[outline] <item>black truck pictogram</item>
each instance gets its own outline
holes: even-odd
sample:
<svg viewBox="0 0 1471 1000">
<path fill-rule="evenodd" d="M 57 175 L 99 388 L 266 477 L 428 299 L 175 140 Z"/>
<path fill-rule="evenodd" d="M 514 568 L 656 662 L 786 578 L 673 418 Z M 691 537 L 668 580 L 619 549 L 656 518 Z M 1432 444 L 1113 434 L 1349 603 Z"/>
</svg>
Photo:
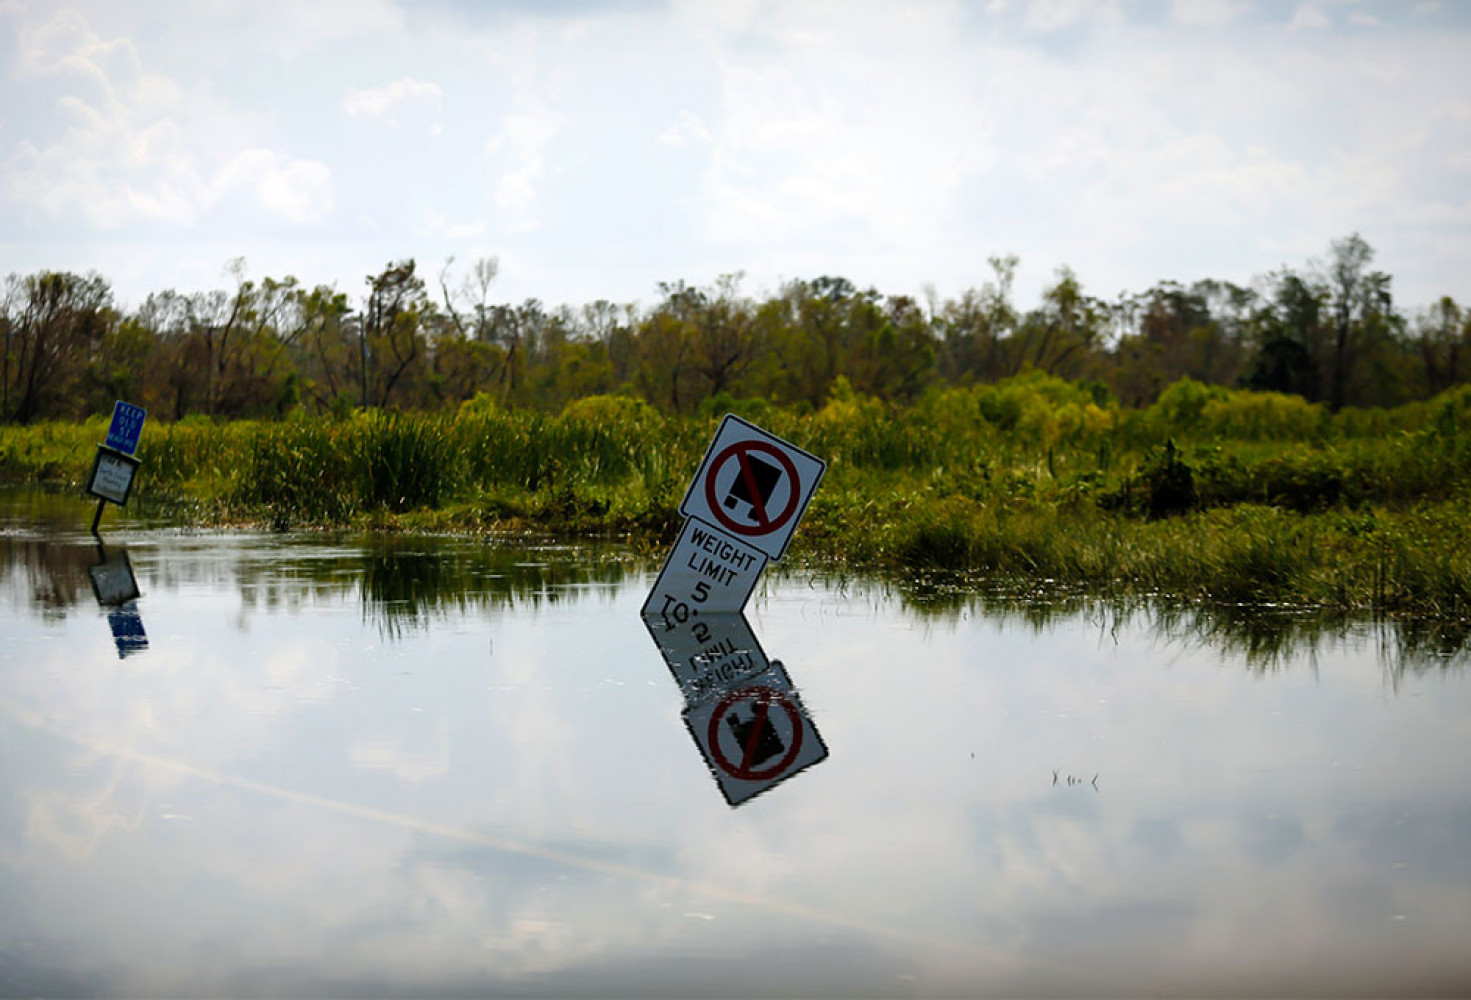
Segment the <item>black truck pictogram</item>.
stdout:
<svg viewBox="0 0 1471 1000">
<path fill-rule="evenodd" d="M 764 763 L 785 753 L 786 747 L 768 719 L 761 719 L 762 713 L 754 715 L 750 720 L 740 720 L 733 709 L 725 721 L 743 750 L 743 767 L 747 770 L 758 768 Z M 762 722 L 760 730 L 756 735 L 756 745 L 751 747 L 752 729 L 756 726 L 758 719 Z"/>
<path fill-rule="evenodd" d="M 746 518 L 754 523 L 765 520 L 756 511 L 766 511 L 772 494 L 782 475 L 780 468 L 747 452 L 739 456 L 739 471 L 723 502 L 727 510 L 735 511 L 739 502 L 747 505 Z M 750 481 L 754 481 L 759 496 L 753 498 L 750 493 Z"/>
</svg>

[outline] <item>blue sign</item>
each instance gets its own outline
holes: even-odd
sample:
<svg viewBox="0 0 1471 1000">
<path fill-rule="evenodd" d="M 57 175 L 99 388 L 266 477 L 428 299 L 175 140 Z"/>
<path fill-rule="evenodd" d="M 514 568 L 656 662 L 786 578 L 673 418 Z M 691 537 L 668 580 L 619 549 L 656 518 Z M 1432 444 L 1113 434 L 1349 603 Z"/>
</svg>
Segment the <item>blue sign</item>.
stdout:
<svg viewBox="0 0 1471 1000">
<path fill-rule="evenodd" d="M 112 420 L 105 443 L 106 447 L 112 448 L 130 455 L 135 453 L 139 440 L 146 413 L 143 408 L 121 401 L 116 401 Z"/>
</svg>

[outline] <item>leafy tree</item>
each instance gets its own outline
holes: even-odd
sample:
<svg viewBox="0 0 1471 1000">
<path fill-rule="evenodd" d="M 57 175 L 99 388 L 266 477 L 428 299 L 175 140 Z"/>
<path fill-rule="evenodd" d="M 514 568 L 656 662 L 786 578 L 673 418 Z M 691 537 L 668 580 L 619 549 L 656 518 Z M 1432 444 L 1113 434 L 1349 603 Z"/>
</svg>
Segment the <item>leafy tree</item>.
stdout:
<svg viewBox="0 0 1471 1000">
<path fill-rule="evenodd" d="M 688 319 L 683 314 L 687 309 L 682 301 L 688 294 L 681 282 L 678 286 L 660 285 L 666 300 L 639 323 L 635 334 L 638 359 L 634 382 L 636 387 L 646 400 L 673 413 L 680 413 L 693 406 L 695 401 L 693 346 Z"/>
<path fill-rule="evenodd" d="M 387 407 L 399 396 L 405 395 L 403 384 L 417 365 L 422 365 L 427 353 L 424 325 L 433 308 L 427 297 L 423 280 L 417 275 L 415 261 L 408 259 L 388 266 L 380 274 L 366 278 L 369 289 L 358 327 L 360 399 L 372 406 Z"/>
<path fill-rule="evenodd" d="M 490 338 L 505 351 L 501 374 L 500 399 L 504 404 L 525 404 L 533 401 L 527 382 L 535 369 L 548 363 L 543 347 L 563 336 L 562 330 L 553 331 L 552 327 L 561 325 L 562 321 L 549 314 L 539 299 L 529 298 L 519 306 L 497 305 L 490 309 Z"/>
<path fill-rule="evenodd" d="M 357 330 L 350 321 L 351 311 L 346 295 L 327 285 L 319 285 L 308 291 L 298 288 L 295 293 L 295 321 L 288 345 L 301 375 L 303 394 L 306 402 L 319 411 L 348 407 L 361 400 L 355 395 L 359 381 L 353 377 Z"/>
<path fill-rule="evenodd" d="M 947 302 L 937 313 L 935 323 L 940 341 L 938 355 L 939 374 L 946 380 L 958 384 L 996 380 L 1012 369 L 1004 359 L 1008 340 L 1015 332 L 1018 316 L 1011 302 L 1011 292 L 1019 259 L 1016 255 L 989 257 L 993 278 L 979 290 L 969 289 L 958 300 Z"/>
<path fill-rule="evenodd" d="M 1100 342 L 1105 322 L 1105 312 L 1100 303 L 1084 294 L 1080 283 L 1070 268 L 1064 266 L 1058 270 L 1056 283 L 1044 290 L 1042 307 L 1028 314 L 1016 336 L 1018 345 L 1013 357 L 1013 374 L 1025 367 L 1032 367 L 1050 374 L 1075 376 L 1085 370 L 1089 352 Z"/>
<path fill-rule="evenodd" d="M 1368 270 L 1375 251 L 1356 233 L 1346 238 L 1333 241 L 1325 271 L 1325 278 L 1329 293 L 1328 308 L 1333 333 L 1332 352 L 1329 368 L 1329 405 L 1335 411 L 1345 405 L 1352 372 L 1370 330 L 1383 328 L 1392 309 L 1391 280 L 1387 273 Z"/>
<path fill-rule="evenodd" d="M 580 329 L 586 338 L 601 345 L 609 367 L 609 377 L 612 385 L 623 386 L 632 381 L 637 362 L 637 355 L 633 332 L 638 316 L 636 307 L 630 304 L 620 306 L 601 299 L 583 306 L 580 321 Z"/>
<path fill-rule="evenodd" d="M 710 292 L 697 292 L 691 298 L 689 319 L 692 342 L 692 368 L 703 380 L 701 390 L 705 397 L 734 390 L 738 379 L 752 363 L 763 346 L 760 327 L 755 323 L 750 303 L 739 294 L 740 273 L 721 275 Z"/>
<path fill-rule="evenodd" d="M 155 347 L 155 339 L 151 331 L 133 315 L 108 324 L 94 347 L 85 367 L 84 384 L 85 413 L 101 413 L 109 411 L 116 400 L 143 401 L 145 380 L 149 359 Z"/>
<path fill-rule="evenodd" d="M 451 256 L 442 270 L 439 281 L 448 327 L 435 341 L 433 382 L 436 395 L 444 402 L 466 401 L 480 392 L 499 385 L 503 401 L 509 395 L 511 374 L 508 365 L 514 359 L 498 340 L 497 314 L 490 298 L 490 289 L 499 271 L 498 259 L 493 257 L 477 259 L 456 290 L 451 290 L 449 274 L 454 262 Z"/>
<path fill-rule="evenodd" d="M 1428 394 L 1435 395 L 1466 380 L 1471 364 L 1471 314 L 1462 309 L 1451 297 L 1445 296 L 1417 319 L 1415 341 L 1423 368 L 1423 382 Z"/>
<path fill-rule="evenodd" d="M 1327 341 L 1327 330 L 1323 317 L 1328 291 L 1321 284 L 1285 268 L 1270 279 L 1272 287 L 1270 298 L 1259 310 L 1256 322 L 1260 343 L 1250 372 L 1243 381 L 1247 387 L 1260 390 L 1298 394 L 1312 402 L 1321 401 L 1321 368 Z"/>
<path fill-rule="evenodd" d="M 854 347 L 848 366 L 854 385 L 860 392 L 892 402 L 912 402 L 928 384 L 935 368 L 936 346 L 924 313 L 912 297 L 889 297 L 882 309 L 875 303 L 866 304 L 871 319 L 861 324 L 862 338 Z"/>
<path fill-rule="evenodd" d="M 102 277 L 94 272 L 83 277 L 69 272 L 44 272 L 24 277 L 8 276 L 0 309 L 4 358 L 0 358 L 0 412 L 6 420 L 28 423 L 41 418 L 76 411 L 77 383 L 93 347 L 102 340 L 112 318 L 110 288 Z"/>
</svg>

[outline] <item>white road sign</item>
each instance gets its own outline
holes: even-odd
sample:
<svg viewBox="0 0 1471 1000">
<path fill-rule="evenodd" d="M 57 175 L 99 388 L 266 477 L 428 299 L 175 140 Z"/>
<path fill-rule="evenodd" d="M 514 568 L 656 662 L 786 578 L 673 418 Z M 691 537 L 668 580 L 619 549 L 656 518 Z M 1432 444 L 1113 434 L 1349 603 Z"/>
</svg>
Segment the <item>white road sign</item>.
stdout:
<svg viewBox="0 0 1471 1000">
<path fill-rule="evenodd" d="M 765 554 L 741 542 L 715 531 L 700 521 L 691 519 L 685 525 L 641 611 L 642 616 L 669 616 L 682 602 L 694 614 L 713 612 L 738 612 L 743 610 L 768 560 Z"/>
<path fill-rule="evenodd" d="M 684 712 L 685 722 L 703 754 L 727 802 L 734 807 L 828 757 L 828 751 L 778 660 L 764 674 L 730 685 L 719 698 L 708 698 Z"/>
<path fill-rule="evenodd" d="M 135 473 L 140 463 L 138 459 L 100 446 L 85 490 L 93 496 L 121 505 L 126 505 Z"/>
<path fill-rule="evenodd" d="M 780 559 L 826 468 L 824 461 L 732 414 L 726 414 L 679 509 L 683 516 L 701 520 L 728 535 L 739 539 L 773 559 Z"/>
</svg>

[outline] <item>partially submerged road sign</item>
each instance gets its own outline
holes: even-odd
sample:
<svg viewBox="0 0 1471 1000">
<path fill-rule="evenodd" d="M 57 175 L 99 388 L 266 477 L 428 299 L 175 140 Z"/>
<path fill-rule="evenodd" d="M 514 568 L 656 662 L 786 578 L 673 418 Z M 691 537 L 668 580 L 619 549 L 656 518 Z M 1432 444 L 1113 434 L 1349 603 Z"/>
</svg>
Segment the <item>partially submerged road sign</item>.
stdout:
<svg viewBox="0 0 1471 1000">
<path fill-rule="evenodd" d="M 97 535 L 105 503 L 126 504 L 140 460 L 134 457 L 146 413 L 143 408 L 118 400 L 115 404 L 112 420 L 105 443 L 100 445 L 85 487 L 87 493 L 99 499 L 91 527 L 92 534 Z"/>
<path fill-rule="evenodd" d="M 742 611 L 768 561 L 765 554 L 741 542 L 715 531 L 698 520 L 687 520 L 683 529 L 641 611 L 644 617 L 661 616 L 667 621 L 671 614 L 697 615 L 703 612 L 737 612 Z"/>
<path fill-rule="evenodd" d="M 120 505 L 125 505 L 130 494 L 133 479 L 140 462 L 132 456 L 100 445 L 85 489 L 92 496 Z"/>
<path fill-rule="evenodd" d="M 775 560 L 782 556 L 826 468 L 824 461 L 732 414 L 726 414 L 679 509 L 683 517 L 699 519 L 729 535 L 735 536 Z"/>
<path fill-rule="evenodd" d="M 780 559 L 826 468 L 824 461 L 732 414 L 725 415 L 679 509 L 687 522 L 642 608 L 640 615 L 686 698 L 686 722 L 730 806 L 738 805 L 828 755 L 780 662 L 769 661 L 741 613 L 769 559 Z"/>
<path fill-rule="evenodd" d="M 139 441 L 143 424 L 146 417 L 146 411 L 141 407 L 120 400 L 115 402 L 115 406 L 105 445 L 107 447 L 128 455 L 135 454 Z"/>
</svg>

